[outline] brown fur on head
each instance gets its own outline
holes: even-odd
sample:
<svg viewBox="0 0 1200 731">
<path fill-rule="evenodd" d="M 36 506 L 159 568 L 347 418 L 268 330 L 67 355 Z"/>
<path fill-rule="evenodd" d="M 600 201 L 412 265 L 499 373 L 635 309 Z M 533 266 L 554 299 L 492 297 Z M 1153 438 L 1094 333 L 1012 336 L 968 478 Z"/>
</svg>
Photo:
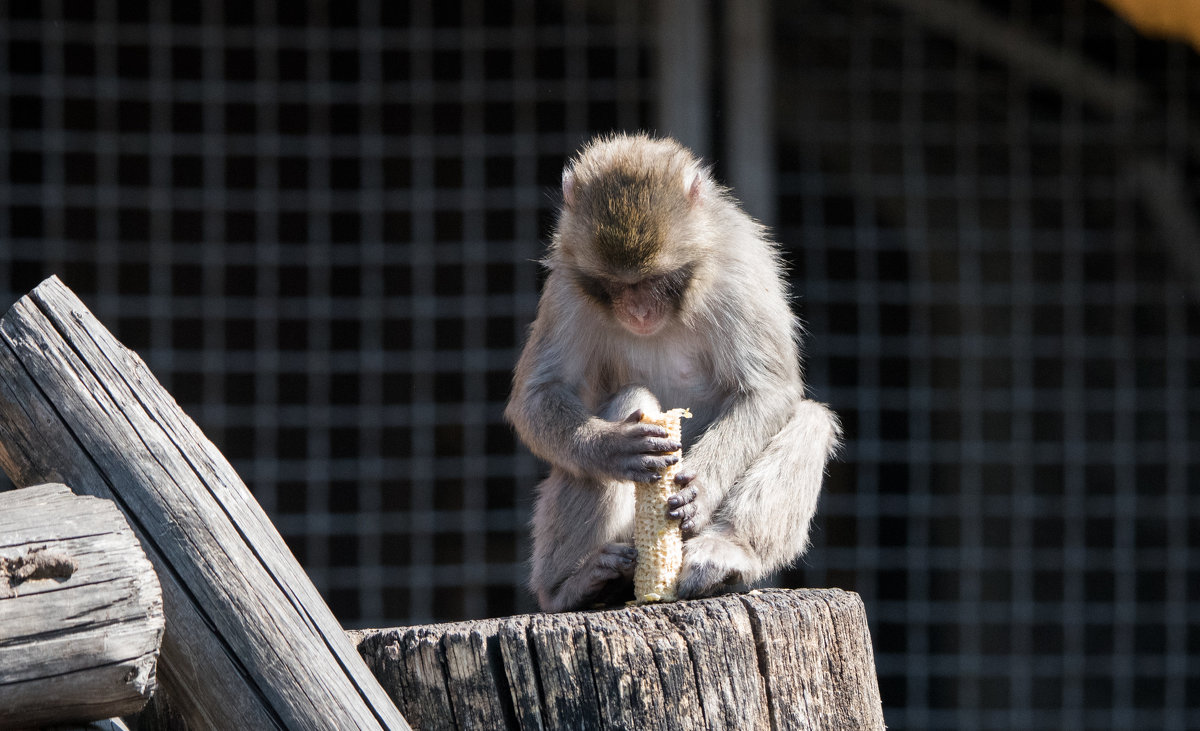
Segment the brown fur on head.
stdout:
<svg viewBox="0 0 1200 731">
<path fill-rule="evenodd" d="M 669 315 L 678 310 L 708 244 L 703 206 L 714 185 L 693 154 L 674 140 L 653 138 L 646 135 L 616 134 L 592 141 L 565 167 L 562 180 L 563 205 L 548 264 L 553 268 L 564 266 L 586 296 L 595 304 L 611 311 L 622 325 L 638 335 L 654 334 Z"/>
<path fill-rule="evenodd" d="M 572 264 L 597 273 L 602 270 L 629 281 L 681 266 L 679 247 L 672 243 L 694 231 L 693 215 L 702 202 L 708 180 L 700 161 L 675 140 L 652 138 L 644 134 L 616 134 L 591 141 L 567 166 L 563 173 L 563 207 L 552 256 L 560 255 Z M 703 243 L 688 236 L 691 247 Z"/>
</svg>

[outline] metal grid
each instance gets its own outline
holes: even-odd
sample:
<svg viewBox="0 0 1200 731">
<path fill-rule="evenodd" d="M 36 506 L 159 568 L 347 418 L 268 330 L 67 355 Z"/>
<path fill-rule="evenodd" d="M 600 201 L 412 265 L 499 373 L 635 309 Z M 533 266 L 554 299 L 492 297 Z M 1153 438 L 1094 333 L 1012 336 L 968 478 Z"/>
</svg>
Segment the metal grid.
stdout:
<svg viewBox="0 0 1200 731">
<path fill-rule="evenodd" d="M 889 0 L 775 4 L 778 226 L 810 337 L 807 373 L 814 394 L 841 413 L 850 440 L 830 476 L 811 553 L 781 584 L 855 588 L 866 600 L 890 728 L 1200 728 L 1197 540 L 1200 512 L 1188 489 L 1198 473 L 1200 354 L 1196 254 L 1198 59 L 1188 47 L 1141 39 L 1096 2 Z M 57 272 L 152 368 L 237 467 L 346 625 L 397 624 L 506 614 L 532 608 L 524 588 L 529 489 L 542 472 L 499 419 L 513 361 L 536 298 L 539 257 L 562 160 L 589 132 L 653 124 L 649 12 L 638 3 L 370 2 L 298 3 L 0 2 L 0 202 L 0 293 L 6 303 Z"/>
<path fill-rule="evenodd" d="M 152 369 L 238 469 L 337 614 L 348 625 L 384 625 L 507 614 L 533 607 L 524 588 L 528 499 L 541 467 L 518 449 L 501 416 L 518 347 L 536 302 L 537 266 L 563 159 L 592 132 L 643 126 L 648 72 L 639 3 L 352 2 L 283 3 L 0 2 L 2 120 L 0 291 L 8 303 L 56 272 Z"/>
<path fill-rule="evenodd" d="M 1098 3 L 989 3 L 985 6 L 897 0 L 888 2 L 810 3 L 794 14 L 779 6 L 782 234 L 795 262 L 795 281 L 811 331 L 809 376 L 818 394 L 838 407 L 850 436 L 843 462 L 833 468 L 815 547 L 789 584 L 844 586 L 862 592 L 871 620 L 888 726 L 917 729 L 1196 728 L 1200 723 L 1200 659 L 1197 644 L 1195 536 L 1200 507 L 1188 488 L 1197 478 L 1198 281 L 1190 254 L 1197 186 L 1194 126 L 1200 103 L 1196 53 L 1184 45 L 1142 40 Z"/>
</svg>

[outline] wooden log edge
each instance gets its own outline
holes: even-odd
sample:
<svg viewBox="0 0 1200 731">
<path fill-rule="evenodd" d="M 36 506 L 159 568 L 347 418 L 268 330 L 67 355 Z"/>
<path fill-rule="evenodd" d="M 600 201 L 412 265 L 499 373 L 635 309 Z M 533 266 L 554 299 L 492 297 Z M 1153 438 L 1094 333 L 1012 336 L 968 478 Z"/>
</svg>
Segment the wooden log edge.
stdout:
<svg viewBox="0 0 1200 731">
<path fill-rule="evenodd" d="M 155 571 L 126 520 L 111 501 L 76 495 L 64 484 L 45 484 L 0 493 L 0 728 L 95 721 L 139 711 L 157 687 L 156 666 L 165 626 L 162 592 Z"/>
<path fill-rule="evenodd" d="M 763 728 L 884 729 L 884 724 L 865 608 L 858 594 L 837 589 L 770 590 L 691 601 L 575 613 L 522 615 L 508 618 L 350 632 L 366 662 L 410 723 L 419 728 Z"/>
<path fill-rule="evenodd" d="M 271 522 L 226 459 L 164 389 L 138 355 L 122 345 L 61 281 L 52 276 L 12 306 L 0 321 L 0 465 L 17 486 L 60 480 L 79 492 L 113 500 L 126 517 L 156 569 L 162 587 L 167 625 L 157 672 L 161 685 L 194 726 L 226 728 L 408 728 Z"/>
</svg>

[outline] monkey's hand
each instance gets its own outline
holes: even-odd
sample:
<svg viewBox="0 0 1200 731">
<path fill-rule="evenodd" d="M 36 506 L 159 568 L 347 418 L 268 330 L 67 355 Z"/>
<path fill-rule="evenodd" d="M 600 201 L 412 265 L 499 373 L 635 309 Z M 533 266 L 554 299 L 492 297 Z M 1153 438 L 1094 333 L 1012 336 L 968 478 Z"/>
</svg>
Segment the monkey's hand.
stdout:
<svg viewBox="0 0 1200 731">
<path fill-rule="evenodd" d="M 641 482 L 655 481 L 671 465 L 676 464 L 679 460 L 680 443 L 669 438 L 665 428 L 653 424 L 641 423 L 643 412 L 638 408 L 622 421 L 611 422 L 600 419 L 594 420 L 595 432 L 589 442 L 584 460 L 593 472 L 612 478 Z"/>
<path fill-rule="evenodd" d="M 710 514 L 702 509 L 698 501 L 700 481 L 696 479 L 696 473 L 685 468 L 678 473 L 675 478 L 675 484 L 680 490 L 667 498 L 668 518 L 680 520 L 680 528 L 685 534 L 694 535 L 709 522 Z"/>
</svg>

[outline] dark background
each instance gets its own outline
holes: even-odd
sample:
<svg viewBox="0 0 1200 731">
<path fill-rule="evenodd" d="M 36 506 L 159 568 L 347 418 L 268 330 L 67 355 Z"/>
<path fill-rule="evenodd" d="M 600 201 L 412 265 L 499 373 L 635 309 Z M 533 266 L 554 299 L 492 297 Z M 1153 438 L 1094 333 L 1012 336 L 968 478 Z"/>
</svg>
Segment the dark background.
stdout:
<svg viewBox="0 0 1200 731">
<path fill-rule="evenodd" d="M 1200 62 L 1188 44 L 1142 38 L 1097 1 L 783 0 L 764 5 L 770 31 L 757 47 L 774 91 L 760 114 L 771 163 L 747 208 L 773 222 L 789 263 L 796 308 L 809 326 L 807 373 L 812 393 L 841 414 L 849 441 L 828 479 L 810 553 L 779 585 L 844 587 L 861 593 L 870 617 L 887 720 L 893 729 L 1200 728 L 1200 505 L 1190 489 L 1200 476 L 1200 227 L 1196 219 Z M 532 318 L 562 162 L 594 131 L 667 128 L 682 115 L 659 81 L 682 58 L 654 5 L 636 2 L 350 1 L 329 2 L 0 2 L 0 308 L 55 272 L 151 369 L 237 467 L 345 626 L 390 625 L 504 615 L 534 608 L 525 588 L 530 490 L 543 472 L 500 419 L 521 337 Z M 687 142 L 711 157 L 723 177 L 745 158 L 728 95 L 745 69 L 728 38 L 739 3 L 689 3 L 711 45 L 698 129 Z"/>
</svg>

